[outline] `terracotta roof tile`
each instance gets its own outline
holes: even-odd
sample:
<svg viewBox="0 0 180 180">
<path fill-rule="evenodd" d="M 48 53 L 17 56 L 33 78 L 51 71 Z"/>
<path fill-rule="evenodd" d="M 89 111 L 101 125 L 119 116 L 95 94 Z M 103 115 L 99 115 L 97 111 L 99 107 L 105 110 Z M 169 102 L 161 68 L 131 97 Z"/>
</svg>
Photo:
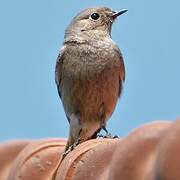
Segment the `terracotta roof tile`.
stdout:
<svg viewBox="0 0 180 180">
<path fill-rule="evenodd" d="M 12 163 L 19 153 L 29 142 L 27 141 L 16 141 L 12 142 L 9 142 L 1 144 L 0 145 L 0 180 L 6 180 L 8 175 L 10 171 L 10 169 L 12 165 Z"/>
<path fill-rule="evenodd" d="M 179 154 L 180 150 L 180 143 L 179 139 L 180 135 L 180 120 L 175 122 L 156 122 L 144 125 L 134 130 L 126 137 L 118 139 L 96 139 L 87 141 L 77 146 L 72 152 L 68 154 L 62 162 L 60 157 L 64 150 L 66 142 L 66 139 L 47 139 L 35 141 L 13 142 L 7 143 L 0 145 L 0 180 L 79 180 L 119 180 L 120 176 L 124 180 L 154 180 L 158 179 L 169 180 L 175 180 L 180 179 L 180 173 L 179 169 L 180 165 L 180 158 Z"/>
<path fill-rule="evenodd" d="M 60 159 L 60 155 L 64 150 L 64 149 L 66 142 L 64 139 L 46 139 L 44 140 L 34 141 L 26 146 L 17 157 L 14 163 L 13 163 L 11 171 L 9 175 L 8 180 L 22 180 L 20 179 L 27 180 L 38 180 L 44 180 L 48 178 L 48 179 L 52 179 L 53 174 L 56 170 L 56 166 L 58 165 Z"/>
</svg>

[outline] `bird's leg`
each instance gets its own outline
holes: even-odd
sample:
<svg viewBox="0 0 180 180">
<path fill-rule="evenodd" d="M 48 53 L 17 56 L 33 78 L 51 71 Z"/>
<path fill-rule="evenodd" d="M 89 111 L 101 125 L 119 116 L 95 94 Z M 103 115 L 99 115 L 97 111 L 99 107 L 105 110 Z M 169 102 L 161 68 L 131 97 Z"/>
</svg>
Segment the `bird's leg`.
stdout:
<svg viewBox="0 0 180 180">
<path fill-rule="evenodd" d="M 116 138 L 119 136 L 112 136 L 111 133 L 110 134 L 106 128 L 106 120 L 105 122 L 106 116 L 106 108 L 104 102 L 103 102 L 100 107 L 99 113 L 100 117 L 99 115 L 100 121 L 100 130 L 104 130 L 106 134 L 105 135 L 99 134 L 98 133 L 98 137 L 109 138 Z"/>
<path fill-rule="evenodd" d="M 103 129 L 106 133 L 106 135 L 100 134 L 98 132 L 97 137 L 102 138 L 107 138 L 107 134 L 109 134 L 110 136 L 110 134 L 107 130 L 105 126 L 104 125 L 101 127 L 101 131 Z"/>
<path fill-rule="evenodd" d="M 80 144 L 81 140 L 80 136 L 77 140 L 78 141 L 74 141 L 76 142 L 72 145 L 73 147 L 73 149 L 78 145 Z"/>
<path fill-rule="evenodd" d="M 69 140 L 70 144 L 69 146 L 69 144 L 67 145 L 64 153 L 63 154 L 63 159 L 69 152 L 73 151 L 73 150 L 81 141 L 80 135 L 82 131 L 82 128 L 80 122 L 80 117 L 79 113 L 74 114 L 73 112 L 69 118 L 67 115 L 67 118 L 70 124 L 70 133 L 68 142 Z"/>
<path fill-rule="evenodd" d="M 62 155 L 62 161 L 66 156 L 66 155 L 72 151 L 73 149 L 73 145 L 69 146 L 69 147 Z"/>
<path fill-rule="evenodd" d="M 106 133 L 105 136 L 101 136 L 101 137 L 106 138 L 113 138 L 111 139 L 119 138 L 116 134 L 114 137 L 111 133 L 110 134 L 106 127 L 107 126 L 103 125 L 102 128 L 105 132 Z"/>
<path fill-rule="evenodd" d="M 105 132 L 106 133 L 104 137 L 105 138 L 112 138 L 112 135 L 111 134 L 103 124 L 102 128 Z"/>
<path fill-rule="evenodd" d="M 66 156 L 67 154 L 74 150 L 75 147 L 79 145 L 81 140 L 80 137 L 76 140 L 78 141 L 73 142 L 75 143 L 70 146 L 69 147 L 62 155 L 62 161 Z"/>
</svg>

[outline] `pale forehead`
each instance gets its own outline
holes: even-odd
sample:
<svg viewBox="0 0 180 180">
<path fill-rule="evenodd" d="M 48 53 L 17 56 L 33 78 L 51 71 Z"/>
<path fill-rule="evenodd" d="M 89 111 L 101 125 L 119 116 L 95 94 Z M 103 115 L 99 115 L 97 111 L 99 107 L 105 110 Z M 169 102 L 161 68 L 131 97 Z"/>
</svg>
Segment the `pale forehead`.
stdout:
<svg viewBox="0 0 180 180">
<path fill-rule="evenodd" d="M 112 13 L 113 12 L 110 8 L 106 7 L 95 7 L 93 8 L 88 8 L 82 11 L 75 16 L 75 19 L 80 19 L 86 16 L 88 16 L 93 13 L 95 12 L 100 13 L 107 14 L 105 13 L 109 14 L 107 13 Z"/>
<path fill-rule="evenodd" d="M 112 12 L 112 10 L 110 8 L 106 7 L 91 7 L 93 8 L 88 8 L 82 11 L 81 13 L 85 13 L 98 12 Z"/>
</svg>

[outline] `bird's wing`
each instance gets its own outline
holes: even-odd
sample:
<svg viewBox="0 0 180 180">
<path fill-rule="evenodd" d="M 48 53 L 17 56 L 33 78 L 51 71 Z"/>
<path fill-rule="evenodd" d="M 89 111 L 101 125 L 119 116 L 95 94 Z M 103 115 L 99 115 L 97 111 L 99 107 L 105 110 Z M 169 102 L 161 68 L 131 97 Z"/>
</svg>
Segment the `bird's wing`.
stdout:
<svg viewBox="0 0 180 180">
<path fill-rule="evenodd" d="M 122 84 L 125 80 L 125 67 L 123 57 L 119 48 L 118 47 L 117 45 L 115 49 L 117 55 L 120 62 L 119 78 L 119 97 L 121 94 L 122 88 Z"/>
<path fill-rule="evenodd" d="M 61 49 L 61 50 L 57 58 L 55 70 L 55 80 L 57 87 L 58 93 L 61 99 L 61 86 L 62 72 L 63 59 L 65 50 L 65 46 L 64 45 Z"/>
<path fill-rule="evenodd" d="M 125 80 L 125 67 L 123 57 L 121 52 L 119 48 L 118 47 L 117 45 L 115 48 L 116 49 L 114 49 L 117 55 L 120 62 L 120 79 L 123 83 Z"/>
<path fill-rule="evenodd" d="M 121 81 L 123 81 L 124 83 L 126 74 L 125 72 L 125 68 L 124 61 L 122 55 L 120 57 L 121 66 L 120 64 L 121 68 L 120 66 L 120 77 Z"/>
</svg>

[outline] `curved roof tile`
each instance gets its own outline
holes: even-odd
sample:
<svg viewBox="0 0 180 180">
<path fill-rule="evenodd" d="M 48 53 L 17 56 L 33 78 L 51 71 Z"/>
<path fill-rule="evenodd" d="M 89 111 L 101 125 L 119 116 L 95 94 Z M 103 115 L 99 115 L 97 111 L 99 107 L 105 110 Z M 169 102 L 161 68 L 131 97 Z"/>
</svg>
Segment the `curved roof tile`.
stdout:
<svg viewBox="0 0 180 180">
<path fill-rule="evenodd" d="M 61 156 L 64 151 L 66 140 L 61 138 L 55 138 L 32 141 L 20 141 L 4 143 L 0 145 L 0 179 L 5 180 L 85 180 L 119 180 L 119 178 L 126 180 L 155 180 L 159 179 L 168 180 L 175 180 L 180 179 L 180 173 L 179 169 L 180 165 L 180 158 L 179 154 L 180 150 L 180 143 L 179 139 L 180 135 L 180 119 L 175 122 L 161 121 L 144 125 L 131 132 L 127 137 L 116 139 L 100 139 L 102 138 L 87 141 L 79 145 L 61 161 Z"/>
</svg>

